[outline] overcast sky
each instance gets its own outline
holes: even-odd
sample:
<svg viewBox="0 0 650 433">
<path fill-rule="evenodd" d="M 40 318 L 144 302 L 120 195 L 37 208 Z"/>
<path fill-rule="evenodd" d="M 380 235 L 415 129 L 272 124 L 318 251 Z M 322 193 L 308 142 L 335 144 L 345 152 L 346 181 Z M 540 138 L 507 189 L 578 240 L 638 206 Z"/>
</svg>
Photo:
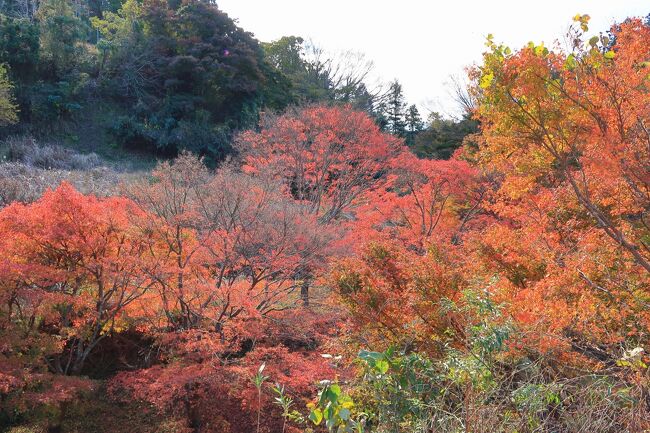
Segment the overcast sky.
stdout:
<svg viewBox="0 0 650 433">
<path fill-rule="evenodd" d="M 241 27 L 252 32 L 262 41 L 271 41 L 286 35 L 302 36 L 329 50 L 353 50 L 362 52 L 375 63 L 375 71 L 385 82 L 397 78 L 402 83 L 408 102 L 449 114 L 456 110 L 449 95 L 448 84 L 450 75 L 461 74 L 466 66 L 478 61 L 484 48 L 485 36 L 490 33 L 494 34 L 495 40 L 516 48 L 532 40 L 550 45 L 565 34 L 575 13 L 591 15 L 590 32 L 604 31 L 613 23 L 630 16 L 646 16 L 650 11 L 650 2 L 642 0 L 544 0 L 540 1 L 512 0 L 399 0 L 217 0 L 219 7 L 238 21 Z"/>
</svg>

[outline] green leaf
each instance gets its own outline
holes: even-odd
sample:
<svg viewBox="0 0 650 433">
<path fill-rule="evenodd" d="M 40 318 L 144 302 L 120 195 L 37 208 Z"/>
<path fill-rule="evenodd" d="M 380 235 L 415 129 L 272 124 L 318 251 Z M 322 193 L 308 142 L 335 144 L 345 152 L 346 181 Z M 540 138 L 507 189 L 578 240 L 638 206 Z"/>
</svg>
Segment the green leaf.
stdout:
<svg viewBox="0 0 650 433">
<path fill-rule="evenodd" d="M 361 352 L 360 350 L 358 357 L 363 360 L 367 361 L 369 360 L 373 360 L 375 361 L 383 358 L 383 354 L 379 352 L 373 352 L 362 350 Z"/>
<path fill-rule="evenodd" d="M 369 359 L 370 357 L 370 355 L 369 355 L 371 352 L 365 350 L 361 350 L 358 354 L 358 358 L 365 361 Z"/>
<path fill-rule="evenodd" d="M 345 408 L 342 408 L 339 412 L 339 416 L 342 420 L 347 421 L 350 417 L 351 413 L 349 409 Z"/>
<path fill-rule="evenodd" d="M 615 52 L 611 50 L 605 53 L 604 56 L 606 59 L 610 59 L 610 60 L 614 58 L 615 56 Z"/>
<path fill-rule="evenodd" d="M 319 425 L 322 421 L 323 417 L 323 415 L 320 409 L 316 408 L 317 409 L 313 409 L 310 413 L 309 418 L 315 425 Z"/>
<path fill-rule="evenodd" d="M 382 359 L 382 360 L 377 361 L 375 365 L 375 369 L 381 374 L 385 374 L 388 370 L 389 369 L 389 365 L 387 361 Z"/>
<path fill-rule="evenodd" d="M 572 70 L 576 68 L 577 66 L 577 62 L 575 56 L 572 54 L 570 54 L 566 59 L 564 65 L 567 70 Z"/>
<path fill-rule="evenodd" d="M 589 39 L 589 45 L 593 47 L 596 47 L 599 41 L 599 37 L 597 36 L 593 36 L 593 37 Z"/>
<path fill-rule="evenodd" d="M 544 56 L 548 55 L 548 50 L 545 46 L 544 48 L 544 44 L 543 43 L 533 49 L 536 56 Z"/>
<path fill-rule="evenodd" d="M 354 403 L 351 397 L 347 395 L 344 395 L 339 398 L 339 405 L 344 408 L 349 409 L 353 408 L 354 407 Z"/>
</svg>

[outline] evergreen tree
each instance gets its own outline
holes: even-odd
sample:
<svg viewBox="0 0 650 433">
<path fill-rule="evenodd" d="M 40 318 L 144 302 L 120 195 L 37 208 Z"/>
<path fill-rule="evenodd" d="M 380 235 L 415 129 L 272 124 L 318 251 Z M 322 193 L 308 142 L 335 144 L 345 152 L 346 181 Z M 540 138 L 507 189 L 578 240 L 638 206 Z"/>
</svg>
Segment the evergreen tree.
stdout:
<svg viewBox="0 0 650 433">
<path fill-rule="evenodd" d="M 69 0 L 46 0 L 40 4 L 37 15 L 40 26 L 40 36 L 41 56 L 44 61 L 48 63 L 49 68 L 54 77 L 62 78 L 68 72 L 75 68 L 83 56 L 83 49 L 82 42 L 86 39 L 88 29 L 84 22 L 78 17 Z"/>
<path fill-rule="evenodd" d="M 387 106 L 385 102 L 379 102 L 376 107 L 377 108 L 372 111 L 371 115 L 375 121 L 375 122 L 382 131 L 388 131 L 389 127 L 387 115 Z"/>
<path fill-rule="evenodd" d="M 0 14 L 0 63 L 8 65 L 13 77 L 18 77 L 24 82 L 33 77 L 37 72 L 39 57 L 39 27 L 37 23 L 21 18 L 13 18 Z"/>
<path fill-rule="evenodd" d="M 405 116 L 406 130 L 406 141 L 407 145 L 411 145 L 415 143 L 415 138 L 419 132 L 421 132 L 423 128 L 423 123 L 419 112 L 415 104 L 409 106 Z"/>
<path fill-rule="evenodd" d="M 387 130 L 393 134 L 400 137 L 404 137 L 406 132 L 405 111 L 406 103 L 405 103 L 401 84 L 395 79 L 390 85 L 386 107 Z"/>
</svg>

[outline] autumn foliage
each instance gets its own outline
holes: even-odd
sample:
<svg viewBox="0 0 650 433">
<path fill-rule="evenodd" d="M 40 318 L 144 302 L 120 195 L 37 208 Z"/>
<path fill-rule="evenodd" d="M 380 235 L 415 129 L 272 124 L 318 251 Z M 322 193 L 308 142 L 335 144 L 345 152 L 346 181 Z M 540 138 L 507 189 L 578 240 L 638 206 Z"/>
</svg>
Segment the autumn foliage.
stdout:
<svg viewBox="0 0 650 433">
<path fill-rule="evenodd" d="M 514 53 L 507 53 L 504 48 L 491 44 L 483 66 L 475 72 L 479 81 L 476 91 L 481 101 L 477 114 L 483 125 L 482 146 L 478 154 L 483 167 L 499 172 L 502 178 L 493 209 L 507 225 L 493 227 L 485 233 L 481 254 L 492 269 L 501 270 L 503 297 L 513 300 L 514 313 L 520 322 L 546 334 L 539 342 L 543 349 L 569 346 L 589 357 L 595 351 L 604 359 L 614 360 L 620 347 L 642 346 L 648 335 L 647 303 L 650 284 L 650 254 L 648 217 L 650 184 L 650 150 L 646 125 L 648 120 L 647 59 L 650 52 L 650 29 L 638 20 L 629 20 L 614 29 L 612 37 L 592 38 L 584 49 L 576 29 L 573 51 L 564 53 L 532 45 Z"/>
<path fill-rule="evenodd" d="M 244 156 L 243 171 L 254 173 L 267 173 L 285 183 L 292 197 L 308 206 L 309 211 L 317 216 L 323 222 L 328 222 L 349 212 L 365 192 L 380 181 L 391 159 L 404 149 L 399 140 L 391 135 L 381 132 L 369 116 L 346 107 L 341 109 L 315 106 L 288 113 L 276 119 L 271 117 L 269 125 L 263 125 L 261 133 L 245 132 L 238 138 L 238 145 Z"/>
<path fill-rule="evenodd" d="M 126 394 L 149 402 L 155 407 L 217 431 L 247 431 L 252 411 L 260 409 L 248 396 L 251 374 L 265 361 L 293 394 L 306 397 L 318 375 L 329 376 L 327 362 L 312 350 L 330 338 L 340 313 L 333 311 L 328 321 L 298 307 L 304 304 L 306 287 L 318 283 L 331 258 L 342 253 L 341 242 L 342 230 L 334 221 L 357 206 L 362 194 L 383 178 L 382 166 L 401 147 L 397 140 L 380 132 L 367 116 L 348 110 L 312 108 L 299 115 L 313 121 L 324 113 L 327 121 L 320 133 L 338 130 L 339 139 L 333 147 L 331 135 L 324 135 L 301 153 L 310 161 L 319 161 L 316 178 L 311 170 L 304 173 L 304 196 L 296 196 L 295 187 L 284 174 L 294 161 L 284 161 L 285 170 L 240 171 L 236 166 L 225 166 L 212 174 L 197 157 L 185 153 L 171 163 L 160 163 L 149 178 L 123 185 L 123 197 L 100 198 L 79 193 L 65 183 L 31 204 L 14 203 L 0 212 L 3 251 L 2 276 L 4 355 L 3 393 L 18 396 L 32 385 L 25 382 L 25 368 L 41 374 L 96 375 L 96 364 L 107 357 L 106 351 L 135 346 L 144 356 L 126 352 L 108 356 L 115 365 L 110 370 L 148 369 L 118 374 L 111 388 L 116 398 Z M 194 414 L 211 394 L 222 391 L 224 381 L 230 384 L 226 405 L 235 405 L 237 419 Z M 42 387 L 43 395 L 55 393 L 55 383 Z M 374 151 L 363 150 L 368 139 L 374 142 Z M 351 122 L 336 130 L 342 118 Z M 281 120 L 275 129 L 285 128 Z M 275 169 L 284 162 L 274 161 Z"/>
<path fill-rule="evenodd" d="M 578 15 L 568 51 L 531 44 L 515 52 L 489 39 L 483 63 L 470 71 L 476 118 L 482 125 L 477 147 L 468 145 L 447 161 L 417 159 L 398 139 L 381 131 L 369 116 L 346 107 L 310 106 L 264 117 L 257 131 L 245 131 L 237 137 L 238 157 L 212 172 L 194 155 L 182 154 L 172 162 L 160 163 L 149 178 L 124 184 L 121 197 L 100 198 L 81 194 L 65 183 L 30 204 L 13 203 L 0 211 L 0 336 L 2 343 L 0 385 L 4 405 L 17 403 L 33 381 L 50 380 L 39 395 L 56 395 L 65 381 L 93 373 L 88 364 L 115 340 L 137 337 L 148 353 L 116 366 L 107 387 L 112 399 L 146 401 L 158 411 L 174 415 L 190 431 L 271 432 L 296 429 L 307 421 L 294 414 L 288 429 L 268 388 L 252 386 L 251 378 L 262 371 L 284 384 L 301 408 L 311 399 L 317 380 L 353 378 L 349 355 L 368 347 L 389 355 L 363 352 L 376 381 L 403 370 L 383 359 L 412 359 L 454 393 L 436 395 L 447 414 L 467 426 L 494 419 L 514 431 L 536 431 L 537 426 L 563 425 L 585 410 L 576 396 L 581 384 L 605 377 L 627 392 L 631 402 L 612 411 L 608 418 L 632 431 L 643 431 L 648 391 L 647 349 L 650 335 L 650 26 L 632 19 L 613 28 L 611 35 L 582 40 L 588 18 Z M 564 386 L 558 397 L 544 397 L 530 416 L 531 399 L 518 404 L 519 393 Z M 408 431 L 414 410 L 389 431 Z M 360 391 L 362 403 L 379 411 L 386 409 Z M 340 423 L 352 418 L 352 405 L 340 408 Z M 380 415 L 367 418 L 369 428 L 384 426 Z M 262 412 L 271 414 L 261 428 L 255 423 Z M 328 399 L 328 381 L 319 396 L 321 403 Z M 343 358 L 320 355 L 326 351 L 341 353 Z M 330 412 L 311 412 L 317 421 Z"/>
</svg>

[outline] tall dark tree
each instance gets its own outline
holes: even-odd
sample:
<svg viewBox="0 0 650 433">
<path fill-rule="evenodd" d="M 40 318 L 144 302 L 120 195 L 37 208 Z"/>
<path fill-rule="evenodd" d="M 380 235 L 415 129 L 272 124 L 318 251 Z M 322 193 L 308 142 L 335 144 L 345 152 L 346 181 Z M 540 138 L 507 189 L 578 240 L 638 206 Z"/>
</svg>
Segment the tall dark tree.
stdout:
<svg viewBox="0 0 650 433">
<path fill-rule="evenodd" d="M 386 108 L 387 130 L 393 134 L 400 137 L 404 137 L 406 132 L 405 110 L 406 106 L 401 84 L 396 80 L 390 84 L 390 86 L 387 97 Z"/>
<path fill-rule="evenodd" d="M 372 116 L 379 128 L 383 131 L 388 131 L 389 126 L 388 128 L 387 107 L 385 101 L 380 101 L 377 105 L 375 109 L 372 114 Z"/>
<path fill-rule="evenodd" d="M 423 124 L 417 105 L 413 104 L 408 107 L 405 117 L 406 131 L 406 141 L 407 145 L 412 145 L 415 141 L 417 135 L 423 128 Z"/>
</svg>

